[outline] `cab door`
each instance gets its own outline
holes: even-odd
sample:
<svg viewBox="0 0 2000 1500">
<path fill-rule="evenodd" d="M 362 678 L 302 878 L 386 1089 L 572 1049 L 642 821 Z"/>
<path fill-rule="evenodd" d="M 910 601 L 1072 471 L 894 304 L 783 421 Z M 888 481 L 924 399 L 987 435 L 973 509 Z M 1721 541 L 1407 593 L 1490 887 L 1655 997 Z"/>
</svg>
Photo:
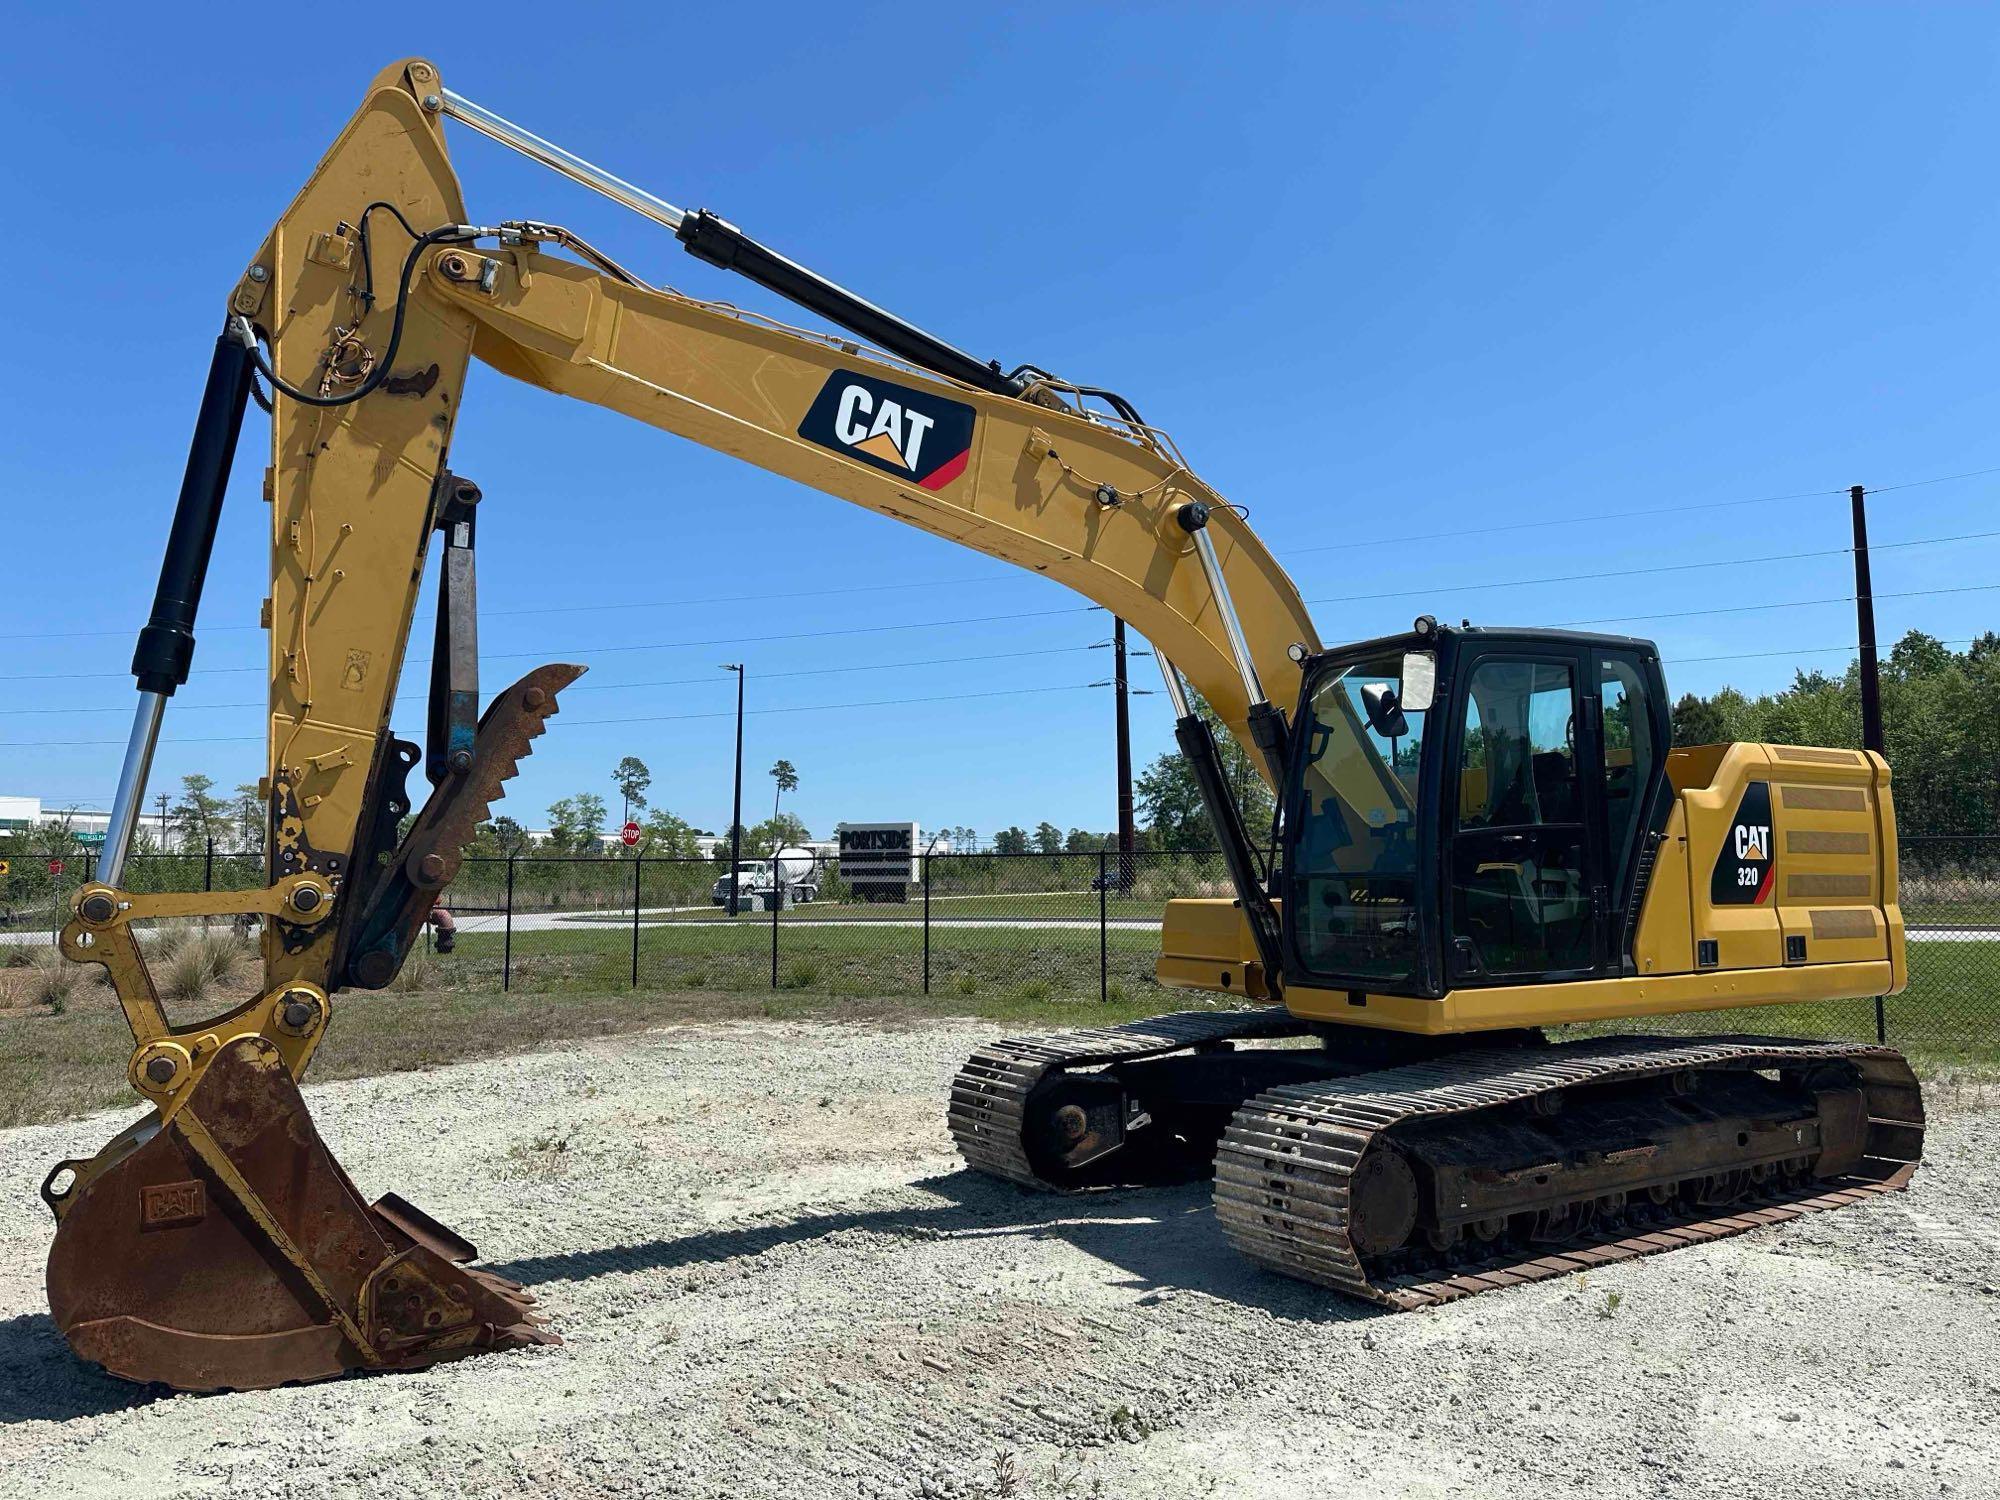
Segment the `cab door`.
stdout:
<svg viewBox="0 0 2000 1500">
<path fill-rule="evenodd" d="M 1596 662 L 1589 648 L 1561 643 L 1505 640 L 1479 644 L 1460 657 L 1445 790 L 1448 809 L 1442 897 L 1448 977 L 1458 988 L 1590 976 L 1603 972 L 1610 951 L 1600 746 Z"/>
<path fill-rule="evenodd" d="M 1671 803 L 1666 794 L 1665 759 L 1671 740 L 1671 726 L 1663 679 L 1656 654 L 1637 646 L 1593 649 L 1590 678 L 1597 700 L 1590 713 L 1600 756 L 1594 776 L 1603 829 L 1607 958 L 1622 973 L 1635 926 L 1642 874 L 1650 864 L 1652 844 L 1663 829 Z"/>
</svg>

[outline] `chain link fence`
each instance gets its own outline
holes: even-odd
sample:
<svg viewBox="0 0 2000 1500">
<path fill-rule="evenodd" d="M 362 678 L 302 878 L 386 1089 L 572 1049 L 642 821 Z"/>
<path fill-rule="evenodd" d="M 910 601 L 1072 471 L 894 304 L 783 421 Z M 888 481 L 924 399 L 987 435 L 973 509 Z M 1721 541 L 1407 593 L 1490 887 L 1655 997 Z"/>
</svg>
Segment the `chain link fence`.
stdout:
<svg viewBox="0 0 2000 1500">
<path fill-rule="evenodd" d="M 907 887 L 869 893 L 849 886 L 832 857 L 787 866 L 784 891 L 774 895 L 768 873 L 741 911 L 728 909 L 724 862 L 644 855 L 554 856 L 535 851 L 508 858 L 468 858 L 446 897 L 458 927 L 450 955 L 437 953 L 429 936 L 399 984 L 412 989 L 790 991 L 837 997 L 916 997 L 1081 1003 L 1106 1000 L 1146 1011 L 1185 1007 L 1201 999 L 1157 984 L 1153 973 L 1163 904 L 1171 898 L 1231 894 L 1221 857 L 1209 852 L 1138 853 L 1124 866 L 1116 853 L 1055 854 L 942 853 L 926 858 Z M 2000 1030 L 2000 837 L 1911 835 L 1901 839 L 1900 891 L 1908 938 L 1910 987 L 1896 997 L 1669 1015 L 1593 1028 L 1687 1033 L 1736 1031 L 1884 1040 L 1933 1057 L 1992 1060 Z M 76 884 L 91 877 L 88 854 L 59 862 L 14 860 L 0 927 L 16 944 L 59 929 Z M 265 881 L 262 855 L 207 851 L 132 856 L 126 882 L 134 890 L 247 889 Z"/>
</svg>

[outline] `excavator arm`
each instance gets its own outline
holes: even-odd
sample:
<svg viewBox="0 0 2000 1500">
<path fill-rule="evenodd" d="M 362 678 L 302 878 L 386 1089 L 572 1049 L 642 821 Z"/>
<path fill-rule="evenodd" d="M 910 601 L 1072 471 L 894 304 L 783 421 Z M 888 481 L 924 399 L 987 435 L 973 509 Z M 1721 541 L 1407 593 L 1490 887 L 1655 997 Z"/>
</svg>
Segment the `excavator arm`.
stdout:
<svg viewBox="0 0 2000 1500">
<path fill-rule="evenodd" d="M 134 657 L 141 698 L 97 881 L 80 890 L 64 953 L 106 967 L 136 1037 L 129 1077 L 154 1112 L 90 1160 L 59 1163 L 43 1190 L 60 1226 L 50 1265 L 51 1305 L 78 1351 L 120 1373 L 192 1387 L 272 1383 L 544 1339 L 518 1290 L 462 1267 L 472 1248 L 398 1198 L 365 1204 L 313 1130 L 297 1087 L 343 988 L 389 984 L 478 825 L 581 667 L 553 663 L 479 704 L 473 563 L 481 489 L 450 468 L 452 436 L 474 359 L 518 380 L 608 408 L 1062 583 L 1128 621 L 1152 641 L 1270 974 L 1278 935 L 1265 880 L 1187 688 L 1197 690 L 1274 781 L 1285 761 L 1285 712 L 1318 639 L 1297 590 L 1246 525 L 1123 400 L 1024 366 L 1011 374 L 974 359 L 766 249 L 712 214 L 684 214 L 451 94 L 429 62 L 387 68 L 230 291 L 151 618 Z M 246 895 L 142 895 L 120 879 L 165 705 L 190 671 L 197 608 L 239 430 L 250 398 L 269 408 L 272 451 L 263 487 L 272 525 L 268 744 L 270 888 Z M 443 134 L 447 116 L 469 123 L 665 223 L 697 258 L 734 269 L 860 336 L 823 335 L 647 284 L 566 230 L 534 220 L 470 223 Z M 226 1016 L 170 1021 L 147 974 L 136 922 L 227 911 L 263 916 L 264 992 Z M 429 547 L 443 536 L 427 754 L 389 726 Z M 544 528 L 572 497 L 508 496 L 497 522 Z M 433 789 L 412 823 L 406 777 L 421 763 Z"/>
</svg>

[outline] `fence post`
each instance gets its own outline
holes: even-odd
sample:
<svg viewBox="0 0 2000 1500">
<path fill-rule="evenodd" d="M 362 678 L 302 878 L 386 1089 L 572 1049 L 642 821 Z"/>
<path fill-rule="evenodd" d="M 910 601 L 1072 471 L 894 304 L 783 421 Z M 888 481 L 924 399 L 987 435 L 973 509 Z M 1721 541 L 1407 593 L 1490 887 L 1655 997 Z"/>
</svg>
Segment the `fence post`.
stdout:
<svg viewBox="0 0 2000 1500">
<path fill-rule="evenodd" d="M 632 891 L 633 911 L 631 934 L 631 987 L 636 989 L 638 982 L 640 934 L 641 877 L 643 862 L 643 854 L 635 850 L 633 865 L 633 887 Z"/>
<path fill-rule="evenodd" d="M 503 952 L 503 993 L 511 988 L 511 946 L 516 852 L 510 849 L 506 864 Z"/>
<path fill-rule="evenodd" d="M 212 836 L 206 839 L 203 892 L 209 892 L 213 890 L 213 870 L 215 846 Z"/>
<path fill-rule="evenodd" d="M 931 991 L 931 874 L 934 854 L 928 850 L 923 857 L 922 877 L 923 907 L 923 992 L 927 997 Z"/>
<path fill-rule="evenodd" d="M 1887 1044 L 1886 1023 L 1885 998 L 1879 994 L 1874 1000 L 1877 1040 L 1878 1044 Z"/>
<path fill-rule="evenodd" d="M 778 925 L 780 909 L 783 903 L 783 880 L 779 855 L 783 846 L 781 841 L 774 845 L 771 866 L 771 946 L 770 987 L 775 991 L 778 987 L 779 943 Z"/>
<path fill-rule="evenodd" d="M 1108 1002 L 1108 865 L 1106 851 L 1100 847 L 1098 861 L 1099 869 L 1097 881 L 1100 911 L 1100 1003 Z"/>
</svg>

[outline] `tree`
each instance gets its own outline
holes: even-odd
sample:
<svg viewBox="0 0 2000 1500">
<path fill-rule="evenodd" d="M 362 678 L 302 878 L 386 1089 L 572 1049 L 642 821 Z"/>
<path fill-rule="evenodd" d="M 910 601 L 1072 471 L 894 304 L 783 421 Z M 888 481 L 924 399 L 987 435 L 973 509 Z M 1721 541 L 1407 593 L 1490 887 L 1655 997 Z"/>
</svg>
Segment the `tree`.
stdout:
<svg viewBox="0 0 2000 1500">
<path fill-rule="evenodd" d="M 994 839 L 994 852 L 1004 855 L 1026 855 L 1029 851 L 1029 837 L 1026 831 L 1016 826 L 1011 826 L 995 834 Z"/>
<path fill-rule="evenodd" d="M 1038 824 L 1033 836 L 1037 850 L 1045 854 L 1056 854 L 1063 850 L 1063 832 L 1047 820 Z"/>
<path fill-rule="evenodd" d="M 1068 831 L 1064 843 L 1064 853 L 1094 853 L 1106 846 L 1104 836 L 1073 827 Z"/>
<path fill-rule="evenodd" d="M 561 798 L 549 805 L 546 812 L 549 824 L 546 841 L 547 847 L 559 852 L 567 851 L 570 845 L 576 820 L 575 798 Z"/>
<path fill-rule="evenodd" d="M 779 800 L 785 792 L 796 790 L 799 784 L 799 778 L 795 768 L 788 760 L 781 758 L 774 763 L 769 772 L 775 783 L 773 814 L 774 820 L 778 814 Z"/>
<path fill-rule="evenodd" d="M 503 852 L 512 853 L 526 844 L 526 831 L 518 821 L 503 813 L 493 818 L 488 826 L 496 846 Z"/>
<path fill-rule="evenodd" d="M 600 840 L 607 814 L 605 800 L 592 793 L 580 793 L 574 798 L 575 810 L 575 822 L 572 846 L 577 853 L 584 854 L 598 853 L 601 847 Z"/>
<path fill-rule="evenodd" d="M 1687 692 L 1674 704 L 1671 715 L 1673 745 L 1683 747 L 1718 743 L 1724 738 L 1726 731 L 1723 714 L 1716 704 Z"/>
<path fill-rule="evenodd" d="M 1986 834 L 2000 829 L 2000 638 L 1989 632 L 1958 653 L 1930 635 L 1908 632 L 1886 653 L 1881 676 L 1885 753 L 1892 767 L 1899 819 L 1904 833 Z M 1686 693 L 1673 707 L 1674 740 L 1677 745 L 1739 741 L 1851 748 L 1860 745 L 1860 673 L 1853 661 L 1839 674 L 1800 670 L 1786 689 L 1752 699 L 1728 686 L 1705 698 Z"/>
<path fill-rule="evenodd" d="M 551 804 L 547 810 L 550 823 L 548 843 L 551 848 L 561 851 L 582 854 L 597 853 L 601 847 L 599 841 L 607 811 L 605 800 L 591 793 L 580 793 Z"/>
<path fill-rule="evenodd" d="M 261 853 L 264 847 L 267 822 L 267 809 L 256 782 L 237 785 L 230 810 L 230 835 L 236 846 L 236 852 Z"/>
<path fill-rule="evenodd" d="M 1160 755 L 1134 783 L 1136 800 L 1151 830 L 1154 846 L 1168 850 L 1209 849 L 1218 843 L 1197 783 L 1185 758 L 1176 752 Z M 1218 723 L 1206 702 L 1195 694 L 1194 707 L 1214 731 L 1224 779 L 1239 805 L 1245 830 L 1256 840 L 1269 828 L 1273 810 L 1272 796 L 1246 749 Z"/>
<path fill-rule="evenodd" d="M 663 808 L 653 809 L 643 823 L 644 841 L 641 847 L 648 856 L 664 858 L 693 858 L 699 854 L 695 831 L 689 823 Z"/>
<path fill-rule="evenodd" d="M 777 814 L 747 830 L 743 839 L 743 847 L 746 857 L 762 857 L 777 846 L 803 843 L 811 838 L 809 830 L 794 814 Z"/>
<path fill-rule="evenodd" d="M 197 772 L 182 776 L 182 794 L 170 813 L 180 847 L 185 850 L 201 849 L 225 827 L 232 805 L 228 800 L 210 795 L 214 785 L 213 779 Z"/>
<path fill-rule="evenodd" d="M 643 811 L 648 805 L 645 793 L 652 780 L 650 771 L 643 761 L 628 755 L 619 761 L 612 774 L 613 782 L 620 790 L 623 803 L 621 822 L 630 821 L 634 810 Z"/>
</svg>

